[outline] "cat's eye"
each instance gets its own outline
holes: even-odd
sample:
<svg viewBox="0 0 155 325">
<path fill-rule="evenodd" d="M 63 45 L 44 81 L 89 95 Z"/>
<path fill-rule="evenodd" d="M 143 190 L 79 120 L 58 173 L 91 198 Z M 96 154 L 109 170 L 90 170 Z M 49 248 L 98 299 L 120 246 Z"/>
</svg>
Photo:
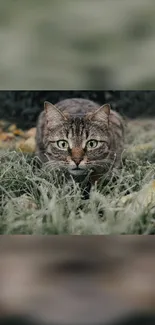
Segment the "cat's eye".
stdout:
<svg viewBox="0 0 155 325">
<path fill-rule="evenodd" d="M 57 142 L 57 146 L 62 150 L 67 150 L 69 145 L 68 146 L 68 142 L 65 140 L 60 140 L 58 141 Z"/>
<path fill-rule="evenodd" d="M 98 141 L 96 140 L 89 140 L 86 145 L 87 149 L 90 150 L 96 148 L 98 145 Z"/>
</svg>

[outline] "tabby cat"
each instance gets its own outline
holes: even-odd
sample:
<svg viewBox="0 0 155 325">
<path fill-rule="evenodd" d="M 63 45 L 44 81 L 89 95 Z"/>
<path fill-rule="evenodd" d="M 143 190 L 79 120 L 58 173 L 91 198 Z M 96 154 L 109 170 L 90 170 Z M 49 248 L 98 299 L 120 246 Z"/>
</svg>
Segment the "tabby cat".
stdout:
<svg viewBox="0 0 155 325">
<path fill-rule="evenodd" d="M 90 179 L 93 184 L 96 181 L 115 167 L 119 166 L 124 145 L 124 125 L 123 120 L 120 115 L 112 110 L 109 104 L 106 104 L 100 107 L 99 105 L 92 101 L 85 99 L 74 98 L 60 101 L 55 105 L 48 102 L 44 102 L 44 111 L 40 114 L 37 126 L 36 143 L 36 152 L 42 162 L 50 162 L 51 166 L 56 167 L 63 168 L 71 175 L 78 180 L 84 179 L 86 175 L 90 174 Z"/>
</svg>

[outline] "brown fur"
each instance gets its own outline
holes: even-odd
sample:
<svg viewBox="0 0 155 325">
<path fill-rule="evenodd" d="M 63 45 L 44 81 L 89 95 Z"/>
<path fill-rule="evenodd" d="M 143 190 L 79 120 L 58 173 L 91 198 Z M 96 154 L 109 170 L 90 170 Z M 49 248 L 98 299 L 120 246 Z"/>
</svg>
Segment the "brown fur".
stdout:
<svg viewBox="0 0 155 325">
<path fill-rule="evenodd" d="M 36 143 L 37 153 L 42 161 L 45 162 L 49 161 L 52 167 L 57 167 L 64 168 L 71 174 L 76 177 L 88 174 L 90 171 L 95 180 L 97 180 L 114 167 L 118 167 L 121 160 L 121 156 L 124 146 L 124 124 L 120 115 L 112 110 L 109 104 L 106 104 L 100 107 L 100 106 L 92 101 L 84 99 L 78 99 L 69 99 L 58 102 L 55 106 L 45 101 L 45 109 L 41 114 L 38 121 L 37 128 Z M 59 148 L 57 144 L 69 147 L 65 150 L 61 150 L 64 148 Z M 68 142 L 68 145 L 66 142 L 56 143 L 60 140 L 64 140 Z M 98 145 L 92 149 L 92 146 Z M 89 142 L 91 139 L 93 142 Z M 76 168 L 79 170 L 74 170 Z"/>
</svg>

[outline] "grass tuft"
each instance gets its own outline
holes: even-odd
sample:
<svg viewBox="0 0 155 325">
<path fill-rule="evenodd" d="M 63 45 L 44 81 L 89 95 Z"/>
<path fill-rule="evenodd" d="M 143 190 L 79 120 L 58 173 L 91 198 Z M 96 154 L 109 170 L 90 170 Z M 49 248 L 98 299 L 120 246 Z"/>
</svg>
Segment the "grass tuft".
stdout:
<svg viewBox="0 0 155 325">
<path fill-rule="evenodd" d="M 122 168 L 118 171 L 114 171 L 111 179 L 106 182 L 102 179 L 99 185 L 92 188 L 89 199 L 85 200 L 81 199 L 81 191 L 78 185 L 74 181 L 67 183 L 63 174 L 57 170 L 52 170 L 47 166 L 37 167 L 35 156 L 25 155 L 16 151 L 4 150 L 0 150 L 0 234 L 73 234 L 77 235 L 90 234 L 155 234 L 155 183 L 154 179 L 155 171 L 155 121 L 140 121 L 138 122 L 131 122 L 127 135 L 126 146 L 122 158 Z"/>
</svg>

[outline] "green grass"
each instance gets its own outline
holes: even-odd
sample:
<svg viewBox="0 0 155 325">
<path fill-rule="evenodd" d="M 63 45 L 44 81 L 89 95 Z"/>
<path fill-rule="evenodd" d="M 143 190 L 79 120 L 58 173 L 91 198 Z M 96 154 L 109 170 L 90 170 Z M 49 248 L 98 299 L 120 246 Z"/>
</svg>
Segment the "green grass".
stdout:
<svg viewBox="0 0 155 325">
<path fill-rule="evenodd" d="M 104 186 L 102 179 L 99 185 L 91 190 L 90 199 L 84 201 L 81 197 L 81 191 L 78 185 L 73 182 L 68 184 L 62 174 L 58 171 L 52 171 L 46 166 L 39 169 L 35 164 L 36 158 L 28 156 L 12 151 L 0 150 L 0 234 L 75 234 L 79 235 L 88 234 L 155 234 L 155 183 L 153 180 L 155 173 L 155 121 L 146 121 L 138 126 L 131 122 L 126 137 L 126 149 L 123 154 L 122 165 L 122 170 L 113 172 L 113 176 Z"/>
</svg>

